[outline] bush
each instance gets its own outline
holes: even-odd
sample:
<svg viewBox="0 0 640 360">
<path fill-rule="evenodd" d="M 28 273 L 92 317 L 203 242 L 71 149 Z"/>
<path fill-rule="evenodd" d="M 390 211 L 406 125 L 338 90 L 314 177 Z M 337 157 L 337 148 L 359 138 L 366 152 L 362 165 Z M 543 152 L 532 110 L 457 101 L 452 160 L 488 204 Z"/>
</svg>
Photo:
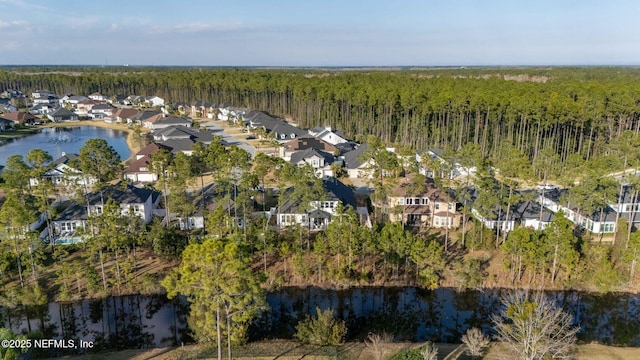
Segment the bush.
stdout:
<svg viewBox="0 0 640 360">
<path fill-rule="evenodd" d="M 339 320 L 335 318 L 333 310 L 329 309 L 322 311 L 316 306 L 317 317 L 312 318 L 307 315 L 306 319 L 300 322 L 296 327 L 296 332 L 295 337 L 304 343 L 323 346 L 334 345 L 338 345 L 342 343 L 347 332 L 346 326 L 344 320 Z"/>
</svg>

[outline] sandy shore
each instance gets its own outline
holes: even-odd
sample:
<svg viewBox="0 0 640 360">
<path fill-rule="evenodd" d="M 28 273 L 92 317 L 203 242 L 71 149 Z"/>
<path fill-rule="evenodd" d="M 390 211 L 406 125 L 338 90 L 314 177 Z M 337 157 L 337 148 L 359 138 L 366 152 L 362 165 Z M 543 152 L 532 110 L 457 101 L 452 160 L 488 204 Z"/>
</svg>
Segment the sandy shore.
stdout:
<svg viewBox="0 0 640 360">
<path fill-rule="evenodd" d="M 118 130 L 122 131 L 127 132 L 126 142 L 132 156 L 140 150 L 140 145 L 136 139 L 135 133 L 133 130 L 133 128 L 121 123 L 107 123 L 101 120 L 85 120 L 81 121 L 74 122 L 54 123 L 48 123 L 42 127 L 68 127 L 91 126 L 110 129 Z M 142 127 L 142 133 L 146 133 L 150 130 Z"/>
</svg>

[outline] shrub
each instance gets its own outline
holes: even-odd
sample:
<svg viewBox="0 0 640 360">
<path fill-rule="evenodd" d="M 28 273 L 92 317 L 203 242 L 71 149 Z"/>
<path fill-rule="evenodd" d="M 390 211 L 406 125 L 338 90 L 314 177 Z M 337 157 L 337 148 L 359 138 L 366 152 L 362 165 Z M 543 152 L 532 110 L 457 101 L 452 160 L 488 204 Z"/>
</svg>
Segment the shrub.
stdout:
<svg viewBox="0 0 640 360">
<path fill-rule="evenodd" d="M 295 337 L 304 343 L 323 346 L 332 345 L 338 345 L 342 343 L 347 332 L 346 326 L 344 320 L 339 320 L 335 318 L 333 310 L 329 309 L 321 311 L 319 307 L 316 307 L 317 316 L 312 318 L 307 315 L 306 319 L 300 322 L 296 327 L 296 332 Z"/>
</svg>

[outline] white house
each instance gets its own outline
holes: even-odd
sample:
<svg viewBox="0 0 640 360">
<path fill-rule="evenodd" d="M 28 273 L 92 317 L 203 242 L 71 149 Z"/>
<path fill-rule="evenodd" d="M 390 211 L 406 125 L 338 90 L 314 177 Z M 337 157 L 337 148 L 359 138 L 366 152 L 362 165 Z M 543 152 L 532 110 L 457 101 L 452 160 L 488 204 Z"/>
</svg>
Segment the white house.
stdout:
<svg viewBox="0 0 640 360">
<path fill-rule="evenodd" d="M 151 171 L 149 165 L 151 161 L 151 157 L 148 155 L 144 155 L 131 163 L 124 171 L 124 177 L 131 182 L 135 182 L 148 183 L 157 181 L 158 179 L 157 175 Z"/>
<path fill-rule="evenodd" d="M 51 221 L 53 229 L 55 244 L 67 244 L 76 243 L 82 241 L 81 235 L 76 232 L 76 229 L 85 228 L 87 224 L 88 214 L 95 215 L 101 215 L 103 210 L 103 205 L 108 199 L 112 199 L 119 204 L 123 215 L 126 216 L 133 214 L 146 223 L 151 222 L 154 210 L 159 203 L 160 193 L 155 191 L 143 188 L 138 188 L 128 184 L 124 189 L 118 184 L 103 189 L 102 192 L 95 192 L 87 195 L 87 205 L 81 205 L 74 202 L 68 207 L 57 217 Z"/>
<path fill-rule="evenodd" d="M 44 179 L 51 182 L 57 186 L 84 185 L 91 185 L 95 184 L 97 180 L 90 175 L 84 176 L 81 171 L 71 164 L 73 160 L 77 159 L 78 155 L 76 154 L 67 154 L 63 153 L 61 157 L 57 159 L 50 164 L 51 168 L 44 174 Z M 35 178 L 30 178 L 29 182 L 31 186 L 38 186 L 40 180 Z"/>
<path fill-rule="evenodd" d="M 145 103 L 149 106 L 153 107 L 157 107 L 164 106 L 165 102 L 165 100 L 164 99 L 157 96 L 150 96 L 145 98 Z"/>
<path fill-rule="evenodd" d="M 325 198 L 312 201 L 308 204 L 302 204 L 300 200 L 289 197 L 285 197 L 286 200 L 276 209 L 273 212 L 277 211 L 276 224 L 281 227 L 300 225 L 311 230 L 320 230 L 325 228 L 336 214 L 339 202 L 345 207 L 352 207 L 356 210 L 356 201 L 352 190 L 334 177 L 327 180 L 323 180 L 323 187 L 325 190 Z M 285 191 L 292 193 L 294 188 L 290 188 Z"/>
<path fill-rule="evenodd" d="M 348 142 L 349 141 L 344 138 L 344 134 L 340 131 L 332 130 L 331 126 L 327 126 L 323 127 L 316 127 L 309 130 L 309 134 L 330 144 L 335 145 Z"/>
<path fill-rule="evenodd" d="M 371 172 L 367 170 L 373 165 L 373 160 L 369 159 L 364 159 L 365 153 L 368 148 L 368 144 L 362 144 L 354 150 L 348 152 L 344 154 L 342 158 L 344 162 L 349 178 L 371 178 Z"/>
<path fill-rule="evenodd" d="M 614 233 L 616 226 L 616 219 L 617 217 L 615 208 L 611 206 L 606 206 L 600 209 L 596 209 L 592 214 L 586 214 L 574 204 L 566 200 L 567 190 L 561 190 L 557 189 L 544 192 L 544 196 L 540 193 L 537 200 L 545 207 L 554 212 L 562 211 L 569 220 L 579 225 L 590 232 L 599 234 Z"/>
</svg>

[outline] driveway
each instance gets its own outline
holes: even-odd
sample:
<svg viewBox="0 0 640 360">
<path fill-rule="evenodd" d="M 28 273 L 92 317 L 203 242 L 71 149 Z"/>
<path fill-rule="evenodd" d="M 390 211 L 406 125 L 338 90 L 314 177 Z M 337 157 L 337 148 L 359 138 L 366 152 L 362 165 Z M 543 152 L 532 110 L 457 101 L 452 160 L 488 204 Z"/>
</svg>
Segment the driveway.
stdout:
<svg viewBox="0 0 640 360">
<path fill-rule="evenodd" d="M 221 137 L 221 139 L 230 145 L 236 145 L 241 148 L 248 152 L 251 156 L 251 158 L 255 158 L 256 152 L 257 152 L 255 147 L 245 142 L 244 139 L 241 139 L 227 133 L 220 125 L 220 124 L 213 121 L 207 121 L 205 122 L 201 122 L 200 124 L 202 127 L 212 131 L 216 135 Z"/>
</svg>

